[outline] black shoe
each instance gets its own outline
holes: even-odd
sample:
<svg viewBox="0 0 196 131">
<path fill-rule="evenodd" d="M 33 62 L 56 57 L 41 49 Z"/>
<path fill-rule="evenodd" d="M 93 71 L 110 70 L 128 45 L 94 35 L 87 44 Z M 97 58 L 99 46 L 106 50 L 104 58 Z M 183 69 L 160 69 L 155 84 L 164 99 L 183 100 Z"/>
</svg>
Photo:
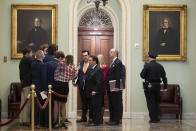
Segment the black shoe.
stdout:
<svg viewBox="0 0 196 131">
<path fill-rule="evenodd" d="M 87 122 L 87 120 L 81 119 L 75 121 L 78 123 L 85 122 Z"/>
<path fill-rule="evenodd" d="M 60 127 L 58 121 L 55 122 L 55 124 L 54 122 L 52 127 L 55 129 L 56 129 Z"/>
<path fill-rule="evenodd" d="M 149 123 L 157 123 L 161 121 L 159 120 L 160 121 L 157 120 L 149 120 Z"/>
<path fill-rule="evenodd" d="M 104 123 L 108 125 L 108 123 L 113 122 L 113 120 L 110 120 L 107 122 Z"/>
<path fill-rule="evenodd" d="M 90 119 L 88 120 L 88 124 L 90 124 L 94 122 L 92 121 L 94 120 Z"/>
<path fill-rule="evenodd" d="M 160 118 L 158 118 L 157 121 L 160 122 Z"/>
<path fill-rule="evenodd" d="M 119 122 L 115 121 L 111 122 L 106 122 L 106 124 L 111 126 L 115 125 L 119 125 Z"/>
<path fill-rule="evenodd" d="M 65 121 L 66 124 L 71 124 L 71 120 L 70 122 L 67 118 Z"/>
<path fill-rule="evenodd" d="M 119 123 L 122 124 L 122 119 L 121 120 L 120 118 Z"/>
<path fill-rule="evenodd" d="M 68 129 L 68 127 L 67 127 L 65 122 L 63 122 L 62 124 L 61 122 L 61 127 L 65 127 L 63 128 Z"/>
</svg>

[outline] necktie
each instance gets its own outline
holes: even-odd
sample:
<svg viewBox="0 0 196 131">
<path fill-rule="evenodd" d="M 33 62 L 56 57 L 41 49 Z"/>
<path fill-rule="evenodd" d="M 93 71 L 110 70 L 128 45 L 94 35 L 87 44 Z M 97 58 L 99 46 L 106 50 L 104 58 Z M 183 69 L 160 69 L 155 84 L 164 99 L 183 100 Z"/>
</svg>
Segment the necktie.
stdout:
<svg viewBox="0 0 196 131">
<path fill-rule="evenodd" d="M 83 71 L 85 74 L 87 70 L 87 64 L 85 63 Z"/>
</svg>

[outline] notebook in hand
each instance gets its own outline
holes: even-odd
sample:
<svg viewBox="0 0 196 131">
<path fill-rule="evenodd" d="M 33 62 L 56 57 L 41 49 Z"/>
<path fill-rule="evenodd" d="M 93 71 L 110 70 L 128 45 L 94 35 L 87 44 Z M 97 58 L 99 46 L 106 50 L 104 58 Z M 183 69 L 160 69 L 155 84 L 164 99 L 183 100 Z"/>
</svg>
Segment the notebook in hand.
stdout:
<svg viewBox="0 0 196 131">
<path fill-rule="evenodd" d="M 115 90 L 114 89 L 116 86 L 116 80 L 111 80 L 109 81 L 110 89 L 111 92 Z"/>
</svg>

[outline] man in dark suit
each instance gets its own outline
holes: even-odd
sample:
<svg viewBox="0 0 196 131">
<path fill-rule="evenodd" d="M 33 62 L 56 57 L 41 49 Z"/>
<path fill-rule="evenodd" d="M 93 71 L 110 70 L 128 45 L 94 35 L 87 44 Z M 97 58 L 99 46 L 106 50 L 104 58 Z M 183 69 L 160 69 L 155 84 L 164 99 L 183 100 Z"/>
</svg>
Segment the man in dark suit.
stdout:
<svg viewBox="0 0 196 131">
<path fill-rule="evenodd" d="M 76 76 L 77 81 L 76 83 L 74 82 L 73 83 L 78 85 L 79 90 L 82 103 L 82 115 L 81 119 L 77 120 L 77 122 L 87 122 L 87 118 L 86 115 L 88 111 L 89 106 L 89 102 L 85 94 L 85 81 L 87 77 L 88 76 L 91 69 L 91 67 L 89 65 L 89 60 L 88 62 L 89 56 L 89 51 L 85 50 L 82 51 L 82 56 L 83 60 L 81 61 L 79 67 L 80 65 L 80 69 L 79 69 L 77 77 Z M 89 119 L 91 122 L 92 118 L 92 114 L 89 110 Z M 76 80 L 72 80 L 74 81 Z"/>
<path fill-rule="evenodd" d="M 21 107 L 26 99 L 26 96 L 30 93 L 31 77 L 31 64 L 33 60 L 32 57 L 32 50 L 29 48 L 24 48 L 23 51 L 23 57 L 20 62 L 19 67 L 20 73 L 20 77 L 22 89 L 21 94 Z M 23 125 L 30 125 L 30 109 L 31 111 L 30 106 L 32 106 L 28 102 L 24 109 L 21 113 L 20 118 L 20 124 Z"/>
<path fill-rule="evenodd" d="M 38 50 L 35 55 L 36 55 L 36 60 L 32 62 L 31 69 L 32 67 L 32 85 L 33 83 L 36 87 L 35 90 L 38 98 L 41 104 L 43 105 L 46 99 L 44 101 L 42 98 L 40 93 L 42 92 L 43 93 L 46 95 L 47 95 L 48 88 L 47 87 L 47 71 L 46 64 L 43 63 L 43 60 L 45 56 L 43 51 L 42 50 Z M 39 127 L 40 126 L 44 127 L 48 127 L 49 118 L 48 113 L 48 106 L 43 110 L 40 109 L 36 103 L 35 104 L 35 125 Z"/>
<path fill-rule="evenodd" d="M 90 106 L 89 108 L 92 113 L 92 123 L 87 124 L 90 126 L 95 126 L 103 123 L 103 117 L 101 113 L 102 111 L 102 105 L 104 97 L 104 78 L 103 80 L 104 75 L 102 70 L 98 64 L 98 60 L 97 56 L 90 56 L 89 59 L 89 63 L 92 69 L 86 80 L 86 84 L 85 91 L 86 96 L 89 100 L 90 102 Z"/>
<path fill-rule="evenodd" d="M 120 89 L 120 82 L 122 66 L 122 62 L 121 61 L 118 57 L 118 51 L 115 49 L 111 49 L 110 52 L 110 57 L 114 60 L 109 68 L 106 80 L 107 89 L 108 93 L 109 101 L 110 121 L 105 124 L 112 125 L 118 125 L 120 120 L 121 119 L 122 119 L 123 106 L 122 101 L 122 91 Z M 111 92 L 109 82 L 111 81 L 114 80 L 116 81 L 115 86 L 115 87 Z"/>
</svg>

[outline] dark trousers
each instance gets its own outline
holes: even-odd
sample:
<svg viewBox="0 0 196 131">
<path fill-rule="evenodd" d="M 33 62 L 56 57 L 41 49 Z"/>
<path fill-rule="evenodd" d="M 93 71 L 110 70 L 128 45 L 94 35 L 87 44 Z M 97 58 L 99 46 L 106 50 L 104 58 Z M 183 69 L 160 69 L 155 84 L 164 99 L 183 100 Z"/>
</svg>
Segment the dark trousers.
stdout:
<svg viewBox="0 0 196 131">
<path fill-rule="evenodd" d="M 89 108 L 90 102 L 91 101 L 87 98 L 84 90 L 79 88 L 81 100 L 82 102 L 82 118 L 83 120 L 87 120 L 87 117 L 86 116 Z M 89 119 L 92 119 L 92 113 L 89 109 Z"/>
<path fill-rule="evenodd" d="M 144 91 L 146 98 L 147 105 L 149 112 L 149 116 L 151 120 L 157 120 L 161 118 L 159 118 L 160 116 L 160 108 L 159 104 L 160 94 L 160 85 L 159 83 L 155 83 L 154 85 L 153 83 L 151 88 L 148 88 L 145 90 Z"/>
<path fill-rule="evenodd" d="M 35 106 L 34 110 L 35 108 L 34 112 L 35 110 L 34 115 L 34 119 L 35 125 L 41 125 L 46 127 L 50 127 L 48 126 L 49 124 L 49 111 L 48 104 L 46 108 L 42 110 L 42 109 L 39 108 L 36 102 L 36 99 L 35 101 Z M 42 99 L 40 95 L 37 94 L 37 96 L 39 100 L 41 105 L 43 106 L 43 105 L 45 101 L 45 100 Z"/>
<path fill-rule="evenodd" d="M 92 117 L 93 123 L 97 124 L 101 124 L 103 121 L 102 109 L 103 105 L 104 94 L 97 94 L 93 96 L 90 98 L 90 106 L 89 108 L 92 113 Z"/>
<path fill-rule="evenodd" d="M 109 103 L 110 118 L 110 122 L 111 121 L 119 122 L 120 119 L 122 119 L 123 109 L 122 96 L 122 92 L 120 91 L 118 92 L 110 92 L 108 93 Z"/>
</svg>

